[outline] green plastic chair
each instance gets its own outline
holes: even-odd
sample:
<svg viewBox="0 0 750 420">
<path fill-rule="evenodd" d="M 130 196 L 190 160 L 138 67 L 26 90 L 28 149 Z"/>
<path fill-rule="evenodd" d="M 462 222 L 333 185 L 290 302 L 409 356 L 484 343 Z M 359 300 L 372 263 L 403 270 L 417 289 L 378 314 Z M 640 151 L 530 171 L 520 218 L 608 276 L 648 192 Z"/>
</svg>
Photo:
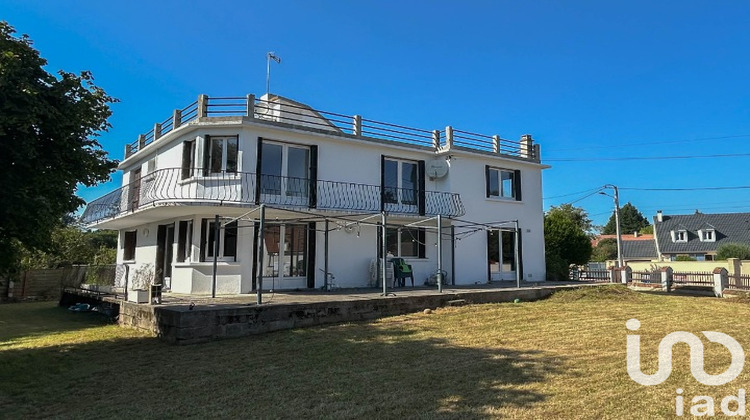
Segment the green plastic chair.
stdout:
<svg viewBox="0 0 750 420">
<path fill-rule="evenodd" d="M 414 278 L 412 269 L 411 265 L 406 262 L 403 258 L 392 258 L 391 262 L 393 263 L 394 271 L 394 283 L 393 287 L 405 287 L 405 282 L 406 278 L 410 278 L 412 287 L 414 286 Z"/>
</svg>

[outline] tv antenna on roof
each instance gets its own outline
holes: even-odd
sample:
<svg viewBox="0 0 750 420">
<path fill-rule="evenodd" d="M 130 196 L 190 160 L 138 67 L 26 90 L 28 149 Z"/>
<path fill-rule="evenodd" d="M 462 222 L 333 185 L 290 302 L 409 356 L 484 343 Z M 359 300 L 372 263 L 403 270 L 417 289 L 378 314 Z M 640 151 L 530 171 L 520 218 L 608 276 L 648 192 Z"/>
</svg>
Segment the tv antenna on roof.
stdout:
<svg viewBox="0 0 750 420">
<path fill-rule="evenodd" d="M 270 92 L 270 66 L 271 60 L 275 61 L 278 64 L 282 63 L 281 62 L 281 58 L 276 55 L 275 56 L 275 52 L 268 52 L 267 55 L 267 70 L 266 91 L 267 97 L 269 96 Z"/>
</svg>

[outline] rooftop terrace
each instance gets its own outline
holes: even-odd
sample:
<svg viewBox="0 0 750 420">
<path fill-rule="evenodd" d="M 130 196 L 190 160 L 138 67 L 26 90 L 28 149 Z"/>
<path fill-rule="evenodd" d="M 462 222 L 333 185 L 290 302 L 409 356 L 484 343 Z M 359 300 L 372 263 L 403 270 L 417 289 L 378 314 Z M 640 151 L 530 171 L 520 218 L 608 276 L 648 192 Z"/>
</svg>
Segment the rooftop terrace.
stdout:
<svg viewBox="0 0 750 420">
<path fill-rule="evenodd" d="M 530 135 L 525 135 L 518 141 L 504 139 L 497 135 L 486 135 L 460 130 L 447 126 L 442 130 L 427 130 L 366 119 L 359 115 L 348 115 L 315 109 L 300 103 L 275 95 L 268 95 L 258 98 L 251 94 L 241 97 L 211 97 L 201 94 L 197 100 L 181 109 L 174 110 L 172 116 L 155 125 L 151 130 L 138 136 L 136 141 L 126 145 L 125 159 L 131 156 L 165 135 L 192 122 L 203 122 L 210 118 L 236 116 L 262 123 L 280 124 L 291 127 L 347 137 L 370 139 L 431 148 L 437 151 L 460 149 L 500 155 L 506 157 L 536 162 L 540 161 L 539 145 L 534 144 Z"/>
</svg>

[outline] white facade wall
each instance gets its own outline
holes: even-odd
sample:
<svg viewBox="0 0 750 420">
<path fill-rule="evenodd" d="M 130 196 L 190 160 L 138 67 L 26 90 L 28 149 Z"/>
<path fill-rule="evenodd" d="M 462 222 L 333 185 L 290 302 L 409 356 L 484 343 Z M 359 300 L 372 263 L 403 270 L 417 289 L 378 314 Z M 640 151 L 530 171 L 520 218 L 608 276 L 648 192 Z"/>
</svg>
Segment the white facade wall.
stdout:
<svg viewBox="0 0 750 420">
<path fill-rule="evenodd" d="M 145 177 L 149 160 L 155 159 L 155 169 L 178 168 L 182 165 L 182 142 L 198 138 L 195 166 L 203 166 L 204 136 L 239 136 L 239 172 L 256 172 L 258 137 L 271 141 L 318 146 L 318 181 L 342 181 L 380 186 L 381 180 L 381 155 L 402 159 L 427 161 L 437 156 L 434 151 L 413 146 L 321 134 L 299 129 L 280 128 L 236 117 L 198 124 L 192 123 L 170 133 L 124 161 L 119 168 L 124 171 L 123 184 L 130 182 L 130 171 L 140 166 Z M 439 155 L 448 158 L 450 169 L 445 178 L 425 181 L 426 190 L 459 193 L 467 213 L 459 219 L 490 224 L 517 220 L 522 235 L 523 281 L 544 281 L 545 276 L 541 176 L 542 164 L 461 150 L 451 150 Z M 191 206 L 143 210 L 143 217 L 125 216 L 119 223 L 120 239 L 117 262 L 130 264 L 131 271 L 144 264 L 153 264 L 156 258 L 158 224 L 175 223 L 175 240 L 177 236 L 177 221 L 193 220 L 192 259 L 183 263 L 174 263 L 171 284 L 171 291 L 183 293 L 210 294 L 213 266 L 211 261 L 199 262 L 201 219 L 215 216 L 237 217 L 251 209 L 252 204 L 245 207 Z M 376 227 L 363 224 L 353 230 L 333 230 L 329 237 L 329 270 L 335 277 L 334 284 L 340 287 L 363 287 L 369 284 L 371 261 L 377 257 Z M 253 239 L 253 229 L 250 222 L 241 223 L 238 240 L 237 261 L 219 261 L 217 273 L 217 294 L 251 293 Z M 457 241 L 455 248 L 456 284 L 487 283 L 487 239 L 485 231 L 478 231 Z M 485 198 L 485 166 L 521 171 L 522 201 Z M 426 231 L 426 259 L 408 258 L 414 269 L 416 285 L 421 285 L 437 266 L 435 230 Z M 317 222 L 315 287 L 323 286 L 324 248 L 323 222 Z M 138 230 L 135 262 L 123 261 L 123 231 Z M 306 288 L 306 282 L 289 282 L 285 284 L 266 278 L 263 287 L 275 289 Z M 447 239 L 443 244 L 443 269 L 451 274 L 451 244 Z M 391 219 L 408 224 L 420 218 L 394 215 Z M 156 220 L 144 223 L 150 210 Z M 137 224 L 125 227 L 129 217 Z M 330 227 L 335 228 L 337 223 L 331 220 Z M 433 220 L 423 225 L 435 226 Z M 273 210 L 267 219 L 273 221 Z M 512 229 L 513 223 L 504 225 Z M 443 233 L 451 232 L 447 226 Z M 177 245 L 173 244 L 174 256 Z"/>
</svg>

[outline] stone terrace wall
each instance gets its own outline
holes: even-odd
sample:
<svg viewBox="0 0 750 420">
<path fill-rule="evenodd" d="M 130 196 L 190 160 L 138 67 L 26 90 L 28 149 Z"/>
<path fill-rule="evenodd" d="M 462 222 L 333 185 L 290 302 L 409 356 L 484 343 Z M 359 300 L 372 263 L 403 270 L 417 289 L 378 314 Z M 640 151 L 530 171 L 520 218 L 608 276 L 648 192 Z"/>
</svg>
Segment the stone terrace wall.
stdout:
<svg viewBox="0 0 750 420">
<path fill-rule="evenodd" d="M 245 336 L 292 328 L 366 320 L 421 311 L 449 305 L 451 301 L 462 300 L 468 303 L 489 303 L 508 302 L 518 298 L 524 301 L 537 300 L 551 295 L 557 288 L 537 288 L 479 291 L 368 299 L 364 300 L 293 304 L 251 305 L 195 306 L 191 311 L 188 306 L 161 306 L 139 305 L 125 302 L 121 305 L 119 321 L 121 325 L 148 331 L 171 343 L 184 344 L 203 342 L 216 339 Z"/>
</svg>

